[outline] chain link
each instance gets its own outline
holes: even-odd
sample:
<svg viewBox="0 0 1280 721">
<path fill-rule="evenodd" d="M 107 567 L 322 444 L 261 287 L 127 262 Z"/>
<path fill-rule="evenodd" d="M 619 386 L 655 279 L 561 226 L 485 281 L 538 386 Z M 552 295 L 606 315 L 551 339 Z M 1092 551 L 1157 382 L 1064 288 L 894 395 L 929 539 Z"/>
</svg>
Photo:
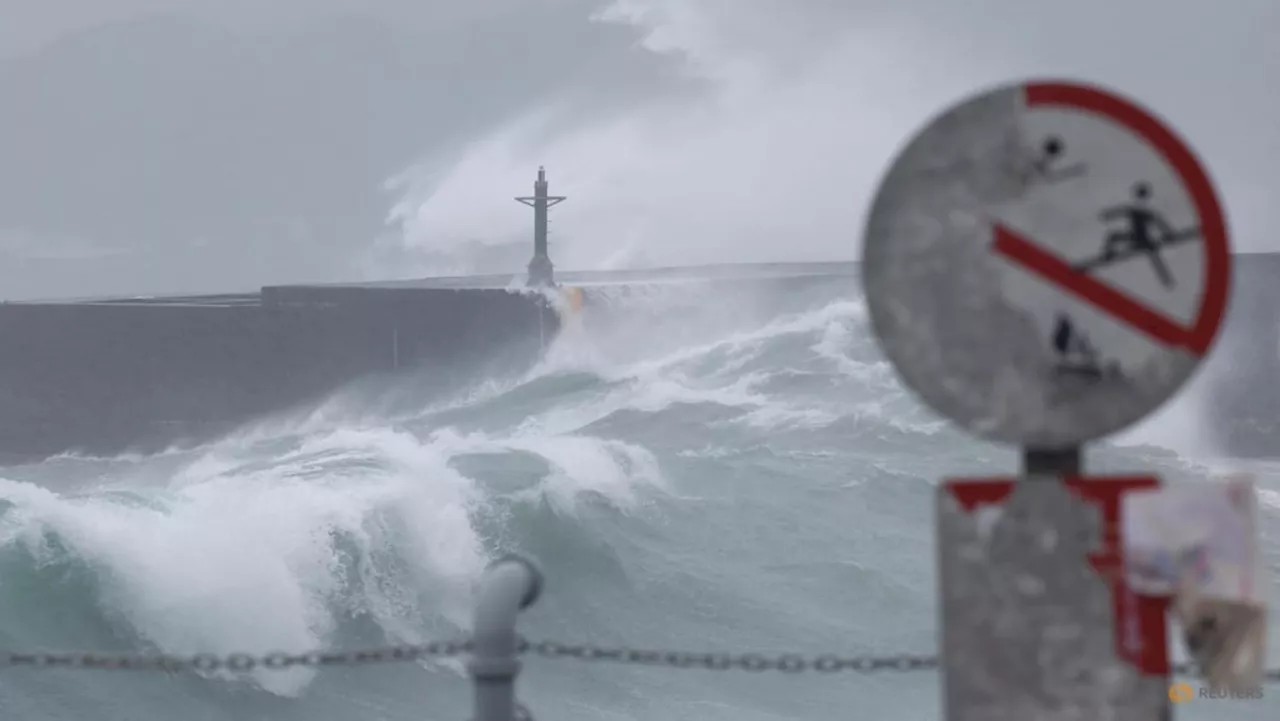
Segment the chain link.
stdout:
<svg viewBox="0 0 1280 721">
<path fill-rule="evenodd" d="M 237 653 L 221 656 L 213 654 L 197 654 L 190 656 L 166 655 L 115 655 L 88 653 L 0 653 L 0 669 L 12 667 L 162 671 L 171 672 L 184 670 L 211 671 L 223 670 L 244 672 L 259 669 L 278 670 L 297 667 L 346 666 L 412 661 L 428 657 L 457 656 L 471 651 L 471 641 L 437 641 L 419 645 L 401 645 L 350 651 L 311 652 L 298 654 L 274 653 L 259 656 Z"/>
<path fill-rule="evenodd" d="M 294 654 L 274 653 L 258 656 L 240 653 L 226 655 L 200 654 L 189 656 L 165 655 L 111 655 L 88 653 L 0 653 L 0 669 L 16 667 L 161 671 L 172 672 L 184 670 L 209 671 L 225 670 L 242 672 L 263 669 L 277 670 L 298 667 L 347 666 L 413 661 L 431 657 L 452 657 L 470 653 L 473 647 L 470 639 L 373 648 L 361 650 Z M 569 659 L 686 669 L 797 673 L 804 672 L 835 673 L 912 672 L 938 670 L 940 661 L 935 655 L 842 656 L 831 654 L 808 656 L 797 654 L 766 655 L 647 650 L 545 641 L 531 642 L 521 639 L 517 649 L 519 653 L 554 659 Z M 1195 664 L 1185 663 L 1174 666 L 1174 676 L 1197 677 L 1201 675 Z M 1280 669 L 1269 669 L 1264 674 L 1265 682 L 1280 682 Z"/>
<path fill-rule="evenodd" d="M 625 648 L 608 648 L 576 644 L 563 644 L 552 641 L 542 641 L 537 643 L 521 642 L 520 651 L 548 658 L 568 658 L 589 661 L 605 661 L 638 665 L 660 666 L 683 669 L 738 670 L 753 672 L 775 671 L 789 673 L 812 671 L 827 673 L 849 671 L 865 673 L 883 671 L 907 672 L 937 669 L 937 657 L 902 654 L 891 656 L 842 656 L 827 654 L 812 657 L 795 654 L 771 656 L 750 653 L 740 654 L 644 650 Z"/>
</svg>

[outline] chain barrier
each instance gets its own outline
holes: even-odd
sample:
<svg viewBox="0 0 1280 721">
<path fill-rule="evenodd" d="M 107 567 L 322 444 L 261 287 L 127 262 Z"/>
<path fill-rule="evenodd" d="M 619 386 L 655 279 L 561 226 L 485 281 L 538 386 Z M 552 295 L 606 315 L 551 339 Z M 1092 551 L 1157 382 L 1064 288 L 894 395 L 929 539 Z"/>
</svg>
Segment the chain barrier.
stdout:
<svg viewBox="0 0 1280 721">
<path fill-rule="evenodd" d="M 226 655 L 198 654 L 188 656 L 75 653 L 0 653 L 0 669 L 17 667 L 160 671 L 172 672 L 185 670 L 206 671 L 221 670 L 243 672 L 258 669 L 280 670 L 298 667 L 350 666 L 415 661 L 430 657 L 447 657 L 470 653 L 471 641 L 438 641 L 419 645 L 402 645 L 347 651 L 310 652 L 297 654 L 273 653 L 262 655 L 235 653 Z"/>
<path fill-rule="evenodd" d="M 752 653 L 740 654 L 645 650 L 626 648 L 610 648 L 576 644 L 572 645 L 549 641 L 522 644 L 520 652 L 547 658 L 613 662 L 631 665 L 643 665 L 685 669 L 716 670 L 738 670 L 752 672 L 774 671 L 788 673 L 811 671 L 826 673 L 849 671 L 865 673 L 883 671 L 911 672 L 936 669 L 938 665 L 937 657 L 902 654 L 893 656 L 841 656 L 830 654 L 811 656 L 788 654 L 773 656 Z"/>
<path fill-rule="evenodd" d="M 158 671 L 173 672 L 185 670 L 246 672 L 258 669 L 280 670 L 297 667 L 355 666 L 415 661 L 433 657 L 454 657 L 470 653 L 473 646 L 468 639 L 343 651 L 310 652 L 298 654 L 276 653 L 257 655 L 238 653 L 225 655 L 199 654 L 188 656 L 164 655 L 117 655 L 76 652 L 70 653 L 0 653 L 0 668 L 50 668 Z M 857 656 L 784 654 L 771 656 L 753 653 L 742 654 L 647 650 L 545 641 L 533 642 L 521 640 L 517 649 L 521 654 L 549 658 L 701 670 L 798 673 L 803 672 L 831 673 L 850 672 L 859 673 L 936 671 L 940 664 L 938 656 L 902 654 L 881 656 Z M 1174 676 L 1201 676 L 1195 664 L 1185 663 L 1174 666 Z M 1280 682 L 1280 669 L 1269 669 L 1264 676 L 1266 682 Z"/>
</svg>

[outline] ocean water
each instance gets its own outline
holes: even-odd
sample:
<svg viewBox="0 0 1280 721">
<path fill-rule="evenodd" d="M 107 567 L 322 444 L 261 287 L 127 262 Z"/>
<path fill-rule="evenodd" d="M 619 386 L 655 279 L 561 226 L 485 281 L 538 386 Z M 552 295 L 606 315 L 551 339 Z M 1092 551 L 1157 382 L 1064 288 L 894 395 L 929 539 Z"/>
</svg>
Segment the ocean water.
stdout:
<svg viewBox="0 0 1280 721">
<path fill-rule="evenodd" d="M 869 337 L 865 308 L 852 287 L 818 284 L 801 293 L 763 294 L 672 286 L 612 295 L 581 327 L 571 324 L 538 367 L 521 376 L 483 379 L 445 395 L 427 394 L 411 381 L 376 402 L 350 390 L 312 409 L 259 423 L 206 446 L 108 459 L 66 455 L 37 465 L 0 469 L 0 648 L 20 650 L 195 653 L 298 651 L 453 638 L 467 630 L 471 588 L 488 562 L 507 548 L 533 555 L 546 570 L 546 592 L 521 620 L 527 637 L 675 650 L 818 654 L 933 653 L 937 648 L 932 506 L 936 481 L 948 474 L 1008 474 L 1018 467 L 1014 452 L 960 434 L 906 394 Z M 241 676 L 29 669 L 0 671 L 0 718 L 52 720 L 464 720 L 470 717 L 470 688 L 458 662 L 426 662 L 319 670 L 260 671 Z M 934 672 L 823 675 L 682 670 L 529 658 L 519 683 L 520 698 L 541 721 L 608 720 L 938 719 L 940 677 Z M 1218 469 L 1248 466 L 1263 487 L 1267 568 L 1277 566 L 1280 465 L 1232 463 L 1195 450 L 1194 388 L 1148 424 L 1087 454 L 1090 470 L 1152 471 L 1192 483 Z M 1280 687 L 1261 702 L 1197 701 L 1178 708 L 1179 719 L 1276 719 Z M 1270 665 L 1280 663 L 1274 636 Z"/>
</svg>

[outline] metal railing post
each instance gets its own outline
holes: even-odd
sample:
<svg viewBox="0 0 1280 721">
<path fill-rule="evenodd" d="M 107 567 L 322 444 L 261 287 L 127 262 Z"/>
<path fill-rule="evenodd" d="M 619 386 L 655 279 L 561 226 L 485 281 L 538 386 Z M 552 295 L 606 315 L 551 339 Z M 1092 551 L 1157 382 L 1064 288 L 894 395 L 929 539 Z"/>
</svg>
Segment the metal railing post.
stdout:
<svg viewBox="0 0 1280 721">
<path fill-rule="evenodd" d="M 539 596 L 543 585 L 542 573 L 532 560 L 509 554 L 490 565 L 479 585 L 473 619 L 472 657 L 468 664 L 474 687 L 474 715 L 472 721 L 515 721 L 530 718 L 528 712 L 515 701 L 515 681 L 522 665 L 517 657 L 519 639 L 515 629 L 518 613 L 533 604 Z"/>
</svg>

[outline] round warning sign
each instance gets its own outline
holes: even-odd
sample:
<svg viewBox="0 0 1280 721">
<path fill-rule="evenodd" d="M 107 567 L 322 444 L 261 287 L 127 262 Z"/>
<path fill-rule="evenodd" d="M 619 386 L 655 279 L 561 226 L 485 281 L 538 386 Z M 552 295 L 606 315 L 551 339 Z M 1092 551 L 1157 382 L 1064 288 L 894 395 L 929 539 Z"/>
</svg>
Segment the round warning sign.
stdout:
<svg viewBox="0 0 1280 721">
<path fill-rule="evenodd" d="M 1131 101 L 1100 87 L 1063 82 L 1029 82 L 1001 87 L 964 100 L 935 118 L 901 151 L 879 187 L 865 227 L 862 274 L 871 319 L 880 344 L 904 380 L 928 405 L 980 437 L 1038 448 L 1065 448 L 1115 432 L 1147 416 L 1181 387 L 1211 347 L 1226 309 L 1231 261 L 1226 223 L 1211 180 L 1190 149 L 1167 125 Z"/>
</svg>

